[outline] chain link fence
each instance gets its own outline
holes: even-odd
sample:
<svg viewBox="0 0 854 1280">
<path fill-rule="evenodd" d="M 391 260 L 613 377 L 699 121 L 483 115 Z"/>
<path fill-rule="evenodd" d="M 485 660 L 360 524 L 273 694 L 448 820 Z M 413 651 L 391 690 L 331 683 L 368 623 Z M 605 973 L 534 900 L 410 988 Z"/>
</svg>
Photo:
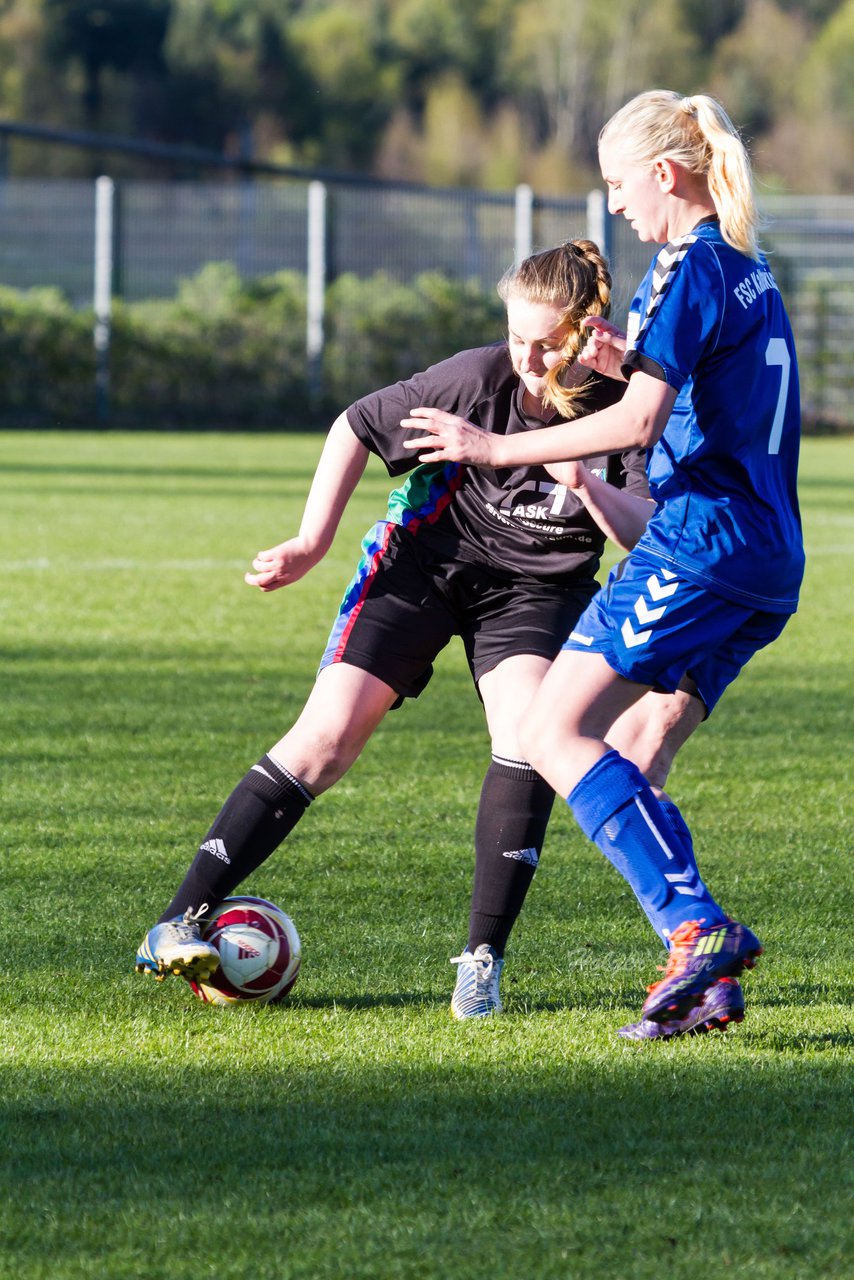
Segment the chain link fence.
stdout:
<svg viewBox="0 0 854 1280">
<path fill-rule="evenodd" d="M 109 253 L 101 252 L 100 306 L 116 296 L 130 303 L 174 296 L 179 283 L 213 262 L 230 262 L 246 281 L 289 270 L 306 276 L 308 298 L 305 317 L 306 355 L 322 376 L 325 333 L 324 294 L 328 284 L 348 274 L 363 281 L 365 290 L 409 284 L 424 272 L 439 273 L 493 296 L 496 281 L 516 257 L 570 238 L 588 235 L 603 245 L 610 257 L 615 283 L 614 316 L 621 319 L 650 258 L 650 246 L 640 244 L 622 219 L 609 219 L 600 193 L 543 200 L 525 188 L 507 193 L 422 188 L 404 184 L 232 176 L 220 180 L 168 181 L 129 179 L 109 185 Z M 851 429 L 854 421 L 850 351 L 854 348 L 854 197 L 767 197 L 761 202 L 768 224 L 763 238 L 791 315 L 799 350 L 805 420 L 811 429 Z M 91 308 L 95 297 L 96 183 L 84 180 L 6 178 L 0 182 L 0 284 L 22 291 L 47 286 L 60 290 L 78 309 Z"/>
</svg>

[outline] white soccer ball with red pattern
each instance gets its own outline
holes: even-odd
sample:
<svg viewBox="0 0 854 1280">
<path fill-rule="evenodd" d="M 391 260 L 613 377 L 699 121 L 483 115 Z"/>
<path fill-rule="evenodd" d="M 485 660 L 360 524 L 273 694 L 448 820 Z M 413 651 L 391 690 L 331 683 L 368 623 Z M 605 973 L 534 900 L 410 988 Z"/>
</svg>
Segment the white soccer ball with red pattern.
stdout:
<svg viewBox="0 0 854 1280">
<path fill-rule="evenodd" d="M 244 1001 L 269 1003 L 283 1000 L 296 982 L 301 962 L 301 943 L 293 921 L 276 905 L 264 899 L 247 896 L 227 898 L 201 921 L 201 936 L 216 948 L 220 956 L 220 966 L 209 979 L 189 983 L 195 993 L 204 1003 L 229 1004 Z"/>
</svg>

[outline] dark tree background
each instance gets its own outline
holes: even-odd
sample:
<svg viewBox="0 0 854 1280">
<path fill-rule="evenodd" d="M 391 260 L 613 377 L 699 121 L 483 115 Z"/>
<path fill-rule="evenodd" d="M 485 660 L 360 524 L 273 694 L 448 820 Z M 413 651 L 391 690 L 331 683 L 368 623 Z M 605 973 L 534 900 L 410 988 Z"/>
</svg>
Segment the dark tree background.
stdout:
<svg viewBox="0 0 854 1280">
<path fill-rule="evenodd" d="M 111 0 L 6 0 L 0 4 L 0 112 L 7 120 L 93 130 L 254 155 L 274 162 L 313 165 L 433 182 L 505 189 L 526 180 L 542 193 L 561 193 L 596 181 L 595 140 L 603 119 L 634 92 L 653 86 L 716 93 L 751 142 L 759 174 L 768 188 L 815 193 L 851 190 L 854 168 L 854 0 L 616 0 L 605 6 L 598 0 Z M 71 152 L 20 145 L 13 150 L 12 173 L 86 173 L 90 161 Z"/>
</svg>

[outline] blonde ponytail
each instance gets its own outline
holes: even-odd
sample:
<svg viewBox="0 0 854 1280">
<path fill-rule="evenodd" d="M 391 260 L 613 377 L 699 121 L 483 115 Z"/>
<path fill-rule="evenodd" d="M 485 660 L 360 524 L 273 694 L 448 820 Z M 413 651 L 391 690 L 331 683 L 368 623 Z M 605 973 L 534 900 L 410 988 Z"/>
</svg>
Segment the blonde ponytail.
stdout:
<svg viewBox="0 0 854 1280">
<path fill-rule="evenodd" d="M 629 152 L 642 163 L 667 158 L 683 166 L 691 173 L 705 176 L 725 240 L 733 247 L 753 259 L 759 257 L 758 234 L 760 219 L 755 201 L 751 162 L 741 137 L 723 107 L 715 98 L 702 94 L 687 97 L 668 90 L 654 90 L 638 95 L 612 116 L 600 133 L 599 143 L 610 142 Z"/>
</svg>

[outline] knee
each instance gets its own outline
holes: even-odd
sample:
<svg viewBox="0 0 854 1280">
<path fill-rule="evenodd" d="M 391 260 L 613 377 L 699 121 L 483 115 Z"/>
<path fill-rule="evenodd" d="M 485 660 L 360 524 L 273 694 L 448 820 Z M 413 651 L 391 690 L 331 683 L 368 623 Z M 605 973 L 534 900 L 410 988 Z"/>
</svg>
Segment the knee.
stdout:
<svg viewBox="0 0 854 1280">
<path fill-rule="evenodd" d="M 699 699 L 682 693 L 672 694 L 649 693 L 615 723 L 608 735 L 609 744 L 635 763 L 654 788 L 664 788 L 675 756 L 703 719 L 705 710 Z"/>
<path fill-rule="evenodd" d="M 359 745 L 348 742 L 344 737 L 319 733 L 307 735 L 291 732 L 270 750 L 270 756 L 296 777 L 316 796 L 331 788 L 349 769 L 359 753 Z"/>
<path fill-rule="evenodd" d="M 554 753 L 554 745 L 551 739 L 552 728 L 549 717 L 541 716 L 533 706 L 520 725 L 517 734 L 520 750 L 523 757 L 538 773 L 543 774 L 543 766 Z"/>
</svg>

